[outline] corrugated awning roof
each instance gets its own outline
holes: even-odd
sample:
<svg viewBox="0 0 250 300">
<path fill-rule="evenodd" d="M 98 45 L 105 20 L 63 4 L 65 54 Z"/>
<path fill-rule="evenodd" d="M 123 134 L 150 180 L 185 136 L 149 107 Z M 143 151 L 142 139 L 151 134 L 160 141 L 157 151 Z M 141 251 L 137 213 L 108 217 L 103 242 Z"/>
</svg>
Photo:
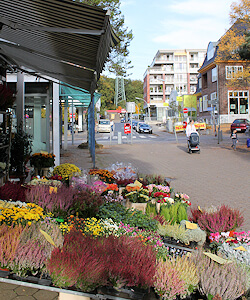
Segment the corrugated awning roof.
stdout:
<svg viewBox="0 0 250 300">
<path fill-rule="evenodd" d="M 68 84 L 86 89 L 88 91 L 95 89 L 95 82 L 99 77 L 112 46 L 118 42 L 118 39 L 113 32 L 109 21 L 109 17 L 106 11 L 97 7 L 86 5 L 69 0 L 4 0 L 0 2 L 0 53 L 10 58 L 16 62 L 19 67 L 24 66 L 42 74 L 50 76 Z"/>
</svg>

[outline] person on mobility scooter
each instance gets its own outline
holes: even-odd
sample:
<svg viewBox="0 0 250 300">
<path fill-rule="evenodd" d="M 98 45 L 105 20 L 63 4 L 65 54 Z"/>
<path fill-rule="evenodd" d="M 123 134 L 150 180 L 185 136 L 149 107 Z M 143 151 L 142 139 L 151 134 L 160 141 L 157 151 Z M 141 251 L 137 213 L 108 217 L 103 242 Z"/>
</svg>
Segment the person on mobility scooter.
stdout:
<svg viewBox="0 0 250 300">
<path fill-rule="evenodd" d="M 191 119 L 189 123 L 186 128 L 187 143 L 188 147 L 188 153 L 190 153 L 190 154 L 194 152 L 200 153 L 199 140 L 199 135 L 194 124 L 194 120 Z"/>
</svg>

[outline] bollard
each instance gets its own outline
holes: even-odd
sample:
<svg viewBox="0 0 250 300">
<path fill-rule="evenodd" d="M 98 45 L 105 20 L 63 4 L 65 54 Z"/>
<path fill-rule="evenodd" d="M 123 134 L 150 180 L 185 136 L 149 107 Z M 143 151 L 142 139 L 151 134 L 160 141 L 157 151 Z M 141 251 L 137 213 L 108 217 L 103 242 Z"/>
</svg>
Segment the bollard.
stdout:
<svg viewBox="0 0 250 300">
<path fill-rule="evenodd" d="M 122 144 L 122 133 L 120 132 L 118 132 L 118 144 Z"/>
</svg>

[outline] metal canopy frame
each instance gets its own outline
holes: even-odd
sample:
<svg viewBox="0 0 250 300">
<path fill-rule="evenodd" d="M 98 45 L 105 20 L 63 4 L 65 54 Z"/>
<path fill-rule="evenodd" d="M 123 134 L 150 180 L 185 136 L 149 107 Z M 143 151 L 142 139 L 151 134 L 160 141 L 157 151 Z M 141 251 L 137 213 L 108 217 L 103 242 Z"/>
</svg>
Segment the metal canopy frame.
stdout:
<svg viewBox="0 0 250 300">
<path fill-rule="evenodd" d="M 12 61 L 20 71 L 24 67 L 35 71 L 35 72 L 49 76 L 67 84 L 87 90 L 91 95 L 88 108 L 91 116 L 93 115 L 95 98 L 94 92 L 105 62 L 111 50 L 119 41 L 118 37 L 114 34 L 109 21 L 109 13 L 103 9 L 69 0 L 5 0 L 0 2 L 0 55 L 6 59 Z M 89 133 L 89 140 L 95 140 L 95 120 L 91 117 L 88 123 Z M 93 162 L 95 159 L 95 143 L 89 143 Z"/>
</svg>

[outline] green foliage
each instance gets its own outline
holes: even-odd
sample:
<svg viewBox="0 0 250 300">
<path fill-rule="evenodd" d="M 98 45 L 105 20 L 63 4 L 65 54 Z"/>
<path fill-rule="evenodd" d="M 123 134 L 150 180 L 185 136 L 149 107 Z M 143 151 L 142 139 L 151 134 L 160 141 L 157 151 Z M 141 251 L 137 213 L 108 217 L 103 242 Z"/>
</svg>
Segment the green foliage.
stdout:
<svg viewBox="0 0 250 300">
<path fill-rule="evenodd" d="M 184 204 L 180 204 L 178 208 L 177 217 L 177 221 L 179 224 L 182 220 L 186 220 L 188 219 L 186 206 Z"/>
<path fill-rule="evenodd" d="M 114 102 L 115 92 L 115 79 L 104 76 L 101 76 L 98 82 L 98 92 L 102 95 L 101 98 L 101 112 L 100 110 L 101 115 L 104 115 L 105 111 L 105 110 L 112 109 L 116 109 Z M 138 80 L 132 80 L 129 79 L 125 80 L 125 85 L 126 101 L 131 101 L 135 102 L 138 107 L 143 107 L 143 101 L 141 100 L 137 100 L 136 97 L 141 98 L 143 98 L 143 82 Z M 119 103 L 119 105 L 123 106 L 125 109 L 125 103 Z"/>
<path fill-rule="evenodd" d="M 121 3 L 120 0 L 76 0 L 79 2 L 94 6 L 98 6 L 106 10 L 110 10 L 110 21 L 113 29 L 120 40 L 117 46 L 111 51 L 106 67 L 109 71 L 116 74 L 116 76 L 122 76 L 127 74 L 127 70 L 131 68 L 131 61 L 128 61 L 129 50 L 128 49 L 130 45 L 131 40 L 133 39 L 133 35 L 131 29 L 130 32 L 125 25 L 125 21 L 120 8 Z"/>
<path fill-rule="evenodd" d="M 23 175 L 25 171 L 25 166 L 29 159 L 32 149 L 32 145 L 31 136 L 24 131 L 23 129 L 23 125 L 21 123 L 19 127 L 18 127 L 11 144 L 11 152 L 10 159 L 11 173 L 14 173 L 18 175 Z"/>
<path fill-rule="evenodd" d="M 169 207 L 166 205 L 161 205 L 160 210 L 160 215 L 162 215 L 164 217 L 166 221 L 170 221 L 170 216 Z"/>
<path fill-rule="evenodd" d="M 118 223 L 123 222 L 121 223 L 128 224 L 133 227 L 137 227 L 141 229 L 156 231 L 157 229 L 157 221 L 152 219 L 148 215 L 144 215 L 141 211 L 135 210 L 127 209 L 122 205 L 118 203 L 114 203 L 110 202 L 111 203 L 106 203 L 100 207 L 99 211 L 97 214 L 98 217 L 103 219 L 110 218 L 115 222 Z"/>
<path fill-rule="evenodd" d="M 157 205 L 150 202 L 148 202 L 146 208 L 146 214 L 150 216 L 153 216 L 151 215 L 155 216 L 157 215 L 156 206 Z"/>
</svg>

